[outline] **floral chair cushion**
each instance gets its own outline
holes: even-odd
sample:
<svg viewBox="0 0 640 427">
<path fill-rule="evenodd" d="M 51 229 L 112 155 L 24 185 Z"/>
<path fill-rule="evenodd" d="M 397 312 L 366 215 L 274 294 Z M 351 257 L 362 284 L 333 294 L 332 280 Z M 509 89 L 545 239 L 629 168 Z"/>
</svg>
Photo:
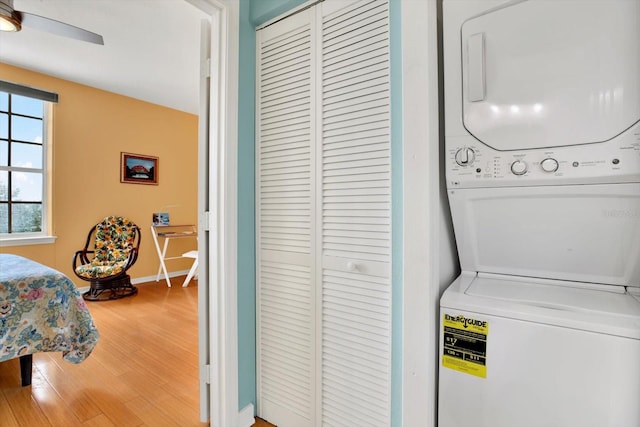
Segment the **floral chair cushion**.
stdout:
<svg viewBox="0 0 640 427">
<path fill-rule="evenodd" d="M 76 273 L 80 276 L 88 278 L 103 278 L 113 276 L 121 273 L 126 265 L 134 244 L 135 238 L 135 224 L 126 218 L 121 217 L 109 216 L 96 226 L 94 257 L 89 264 L 80 265 L 76 269 Z"/>
</svg>

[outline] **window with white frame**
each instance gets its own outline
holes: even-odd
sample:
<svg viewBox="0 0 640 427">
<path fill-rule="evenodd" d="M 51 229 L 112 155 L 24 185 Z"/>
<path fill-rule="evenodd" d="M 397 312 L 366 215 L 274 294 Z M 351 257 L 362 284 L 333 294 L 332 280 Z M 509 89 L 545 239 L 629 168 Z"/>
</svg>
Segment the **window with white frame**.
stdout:
<svg viewBox="0 0 640 427">
<path fill-rule="evenodd" d="M 47 136 L 48 102 L 57 102 L 57 95 L 31 88 L 0 81 L 0 238 L 43 236 L 47 234 L 46 217 L 48 200 L 47 196 Z"/>
</svg>

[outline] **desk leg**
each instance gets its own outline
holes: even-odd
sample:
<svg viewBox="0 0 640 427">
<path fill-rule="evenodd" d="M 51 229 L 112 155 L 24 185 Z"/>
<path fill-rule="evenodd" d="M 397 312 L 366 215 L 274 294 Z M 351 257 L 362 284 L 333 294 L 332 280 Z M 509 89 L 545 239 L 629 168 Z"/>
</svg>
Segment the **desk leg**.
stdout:
<svg viewBox="0 0 640 427">
<path fill-rule="evenodd" d="M 31 354 L 23 356 L 20 356 L 20 366 L 22 386 L 27 386 L 31 385 L 32 377 L 32 355 Z"/>
<path fill-rule="evenodd" d="M 168 273 L 166 268 L 165 259 L 166 254 L 169 240 L 171 240 L 169 238 L 165 238 L 161 257 L 160 258 L 160 268 L 163 272 L 165 277 L 166 282 L 168 287 L 171 287 L 171 284 Z"/>
<path fill-rule="evenodd" d="M 151 231 L 154 242 L 158 256 L 160 264 L 156 277 L 156 282 L 158 282 L 161 274 L 163 271 L 168 287 L 172 287 L 169 278 L 164 260 L 166 255 L 168 243 L 168 238 L 164 238 L 164 246 L 161 252 L 160 247 L 158 240 L 157 232 L 154 226 L 151 226 Z"/>
</svg>

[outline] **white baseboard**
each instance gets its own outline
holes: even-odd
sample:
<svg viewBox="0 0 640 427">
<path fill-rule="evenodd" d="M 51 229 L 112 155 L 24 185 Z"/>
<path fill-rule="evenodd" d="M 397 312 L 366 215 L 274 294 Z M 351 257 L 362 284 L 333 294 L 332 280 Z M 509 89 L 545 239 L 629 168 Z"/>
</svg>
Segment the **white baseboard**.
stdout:
<svg viewBox="0 0 640 427">
<path fill-rule="evenodd" d="M 238 415 L 238 427 L 250 427 L 255 424 L 254 411 L 254 406 L 250 403 L 241 410 Z"/>
<path fill-rule="evenodd" d="M 134 278 L 131 278 L 131 283 L 135 285 L 136 284 L 148 282 L 155 281 L 157 276 L 153 275 L 155 276 L 150 276 Z M 183 270 L 179 271 L 169 272 L 168 274 L 170 278 L 178 276 L 182 276 L 187 275 L 189 270 Z M 159 280 L 157 281 L 161 282 L 164 282 L 164 277 L 161 273 Z"/>
<path fill-rule="evenodd" d="M 142 283 L 151 282 L 156 280 L 156 275 L 152 276 L 148 276 L 135 278 L 131 278 L 131 283 L 134 285 Z M 170 278 L 178 276 L 182 276 L 187 275 L 189 270 L 181 270 L 179 271 L 169 272 L 169 276 Z M 77 287 L 78 290 L 81 294 L 89 291 L 90 287 L 85 285 L 84 287 Z M 163 274 L 158 281 L 159 282 L 165 283 Z"/>
</svg>

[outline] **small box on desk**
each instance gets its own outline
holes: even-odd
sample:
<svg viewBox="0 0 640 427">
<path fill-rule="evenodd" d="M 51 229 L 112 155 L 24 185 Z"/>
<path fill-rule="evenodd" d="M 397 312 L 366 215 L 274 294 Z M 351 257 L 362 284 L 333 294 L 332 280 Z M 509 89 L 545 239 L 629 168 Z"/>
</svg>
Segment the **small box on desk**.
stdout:
<svg viewBox="0 0 640 427">
<path fill-rule="evenodd" d="M 170 213 L 163 212 L 159 212 L 157 213 L 153 213 L 152 221 L 152 225 L 155 226 L 166 226 L 170 225 L 169 214 Z"/>
</svg>

